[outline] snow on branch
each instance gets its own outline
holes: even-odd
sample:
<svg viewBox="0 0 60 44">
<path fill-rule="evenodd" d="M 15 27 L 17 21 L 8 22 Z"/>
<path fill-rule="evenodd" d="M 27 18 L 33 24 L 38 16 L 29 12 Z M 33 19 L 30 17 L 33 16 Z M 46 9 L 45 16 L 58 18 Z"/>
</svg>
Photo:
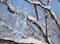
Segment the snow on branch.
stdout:
<svg viewBox="0 0 60 44">
<path fill-rule="evenodd" d="M 46 43 L 39 40 L 35 39 L 31 37 L 26 38 L 28 39 L 21 39 L 20 42 L 23 43 L 30 43 L 41 44 L 46 44 Z"/>
<path fill-rule="evenodd" d="M 46 43 L 40 40 L 35 39 L 31 37 L 29 37 L 25 39 L 21 39 L 18 41 L 17 39 L 17 42 L 12 40 L 0 39 L 0 41 L 2 44 L 6 43 L 7 44 L 10 42 L 10 44 L 42 44 L 46 44 Z M 12 42 L 13 43 L 11 43 L 11 42 Z"/>
<path fill-rule="evenodd" d="M 28 15 L 28 19 L 32 21 L 33 22 L 35 22 L 37 19 L 30 15 Z"/>
<path fill-rule="evenodd" d="M 13 6 L 10 2 L 11 1 L 8 1 L 6 2 L 8 7 L 9 11 L 13 13 L 16 12 L 15 8 Z"/>
<path fill-rule="evenodd" d="M 46 36 L 43 30 L 45 29 L 41 29 L 43 28 L 39 25 L 40 24 L 35 21 L 36 18 L 33 17 L 28 15 L 28 18 L 27 19 L 32 22 L 35 26 L 37 26 L 40 31 L 42 34 L 46 42 L 50 44 L 49 39 L 48 41 L 48 37 L 47 39 Z"/>
<path fill-rule="evenodd" d="M 35 4 L 41 7 L 49 12 L 51 17 L 55 22 L 57 25 L 60 31 L 60 23 L 58 19 L 57 18 L 56 14 L 52 11 L 50 6 L 47 6 L 39 1 L 35 1 L 29 0 L 24 0 L 32 4 Z"/>
<path fill-rule="evenodd" d="M 8 10 L 12 13 L 15 13 L 16 11 L 12 4 L 11 4 L 9 0 L 0 0 L 0 4 L 1 3 L 6 5 Z"/>
<path fill-rule="evenodd" d="M 38 5 L 42 7 L 42 8 L 49 9 L 50 11 L 51 7 L 49 6 L 45 6 L 38 1 L 26 0 L 24 0 L 32 4 Z"/>
<path fill-rule="evenodd" d="M 55 13 L 51 10 L 49 12 L 52 19 L 56 21 L 55 22 L 57 25 L 60 31 L 60 23 Z"/>
</svg>

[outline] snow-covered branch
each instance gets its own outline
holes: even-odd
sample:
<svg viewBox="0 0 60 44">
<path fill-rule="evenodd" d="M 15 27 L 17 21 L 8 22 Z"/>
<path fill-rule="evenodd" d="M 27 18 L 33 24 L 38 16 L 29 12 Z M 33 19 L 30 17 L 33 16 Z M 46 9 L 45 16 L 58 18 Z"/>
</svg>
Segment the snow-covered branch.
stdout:
<svg viewBox="0 0 60 44">
<path fill-rule="evenodd" d="M 28 19 L 33 22 L 35 22 L 37 19 L 30 15 L 28 15 Z"/>
<path fill-rule="evenodd" d="M 42 8 L 49 9 L 50 11 L 51 7 L 49 6 L 45 6 L 42 4 L 40 4 L 42 3 L 38 1 L 26 0 L 28 2 L 32 4 L 38 5 L 42 7 Z"/>
<path fill-rule="evenodd" d="M 31 37 L 26 38 L 28 39 L 21 39 L 20 42 L 23 43 L 30 43 L 41 44 L 46 44 L 46 43 L 39 40 L 35 39 Z"/>
<path fill-rule="evenodd" d="M 33 22 L 34 25 L 37 26 L 45 39 L 46 42 L 50 44 L 50 43 L 48 39 L 47 37 L 46 39 L 46 36 L 43 30 L 45 29 L 41 29 L 43 28 L 36 22 L 36 18 L 33 17 L 28 15 L 28 20 L 32 22 Z"/>
<path fill-rule="evenodd" d="M 43 4 L 39 1 L 38 1 L 26 0 L 28 2 L 32 4 L 35 4 L 41 7 L 49 12 L 52 19 L 56 21 L 55 22 L 57 25 L 60 31 L 60 23 L 58 19 L 57 18 L 56 14 L 52 11 L 50 6 L 45 6 L 47 5 Z"/>
<path fill-rule="evenodd" d="M 16 42 L 16 41 L 13 41 L 13 40 L 12 41 L 11 40 L 6 40 L 6 39 L 0 39 L 0 42 L 1 44 L 6 43 L 6 44 L 10 43 L 11 44 L 11 42 L 12 42 L 12 44 L 20 44 L 21 43 L 21 44 L 32 44 L 33 43 L 33 44 L 47 44 L 45 42 L 38 40 L 31 37 L 29 37 L 25 39 L 21 39 L 20 40 Z M 18 42 L 18 43 L 17 43 Z"/>
<path fill-rule="evenodd" d="M 56 21 L 55 22 L 57 25 L 60 31 L 60 22 L 57 17 L 55 13 L 51 10 L 49 12 L 52 19 Z"/>
<path fill-rule="evenodd" d="M 6 5 L 8 10 L 12 13 L 15 13 L 16 11 L 12 4 L 11 4 L 9 0 L 0 0 L 0 4 L 1 3 Z"/>
</svg>

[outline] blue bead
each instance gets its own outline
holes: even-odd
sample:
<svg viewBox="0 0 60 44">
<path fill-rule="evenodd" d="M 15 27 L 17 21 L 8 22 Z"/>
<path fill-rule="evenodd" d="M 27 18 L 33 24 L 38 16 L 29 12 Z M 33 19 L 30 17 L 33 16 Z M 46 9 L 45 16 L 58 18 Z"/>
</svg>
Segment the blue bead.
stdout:
<svg viewBox="0 0 60 44">
<path fill-rule="evenodd" d="M 18 17 L 20 21 L 24 20 L 25 16 L 23 12 L 20 12 L 18 15 Z"/>
<path fill-rule="evenodd" d="M 19 26 L 20 29 L 24 28 L 23 27 L 23 23 L 20 23 Z"/>
</svg>

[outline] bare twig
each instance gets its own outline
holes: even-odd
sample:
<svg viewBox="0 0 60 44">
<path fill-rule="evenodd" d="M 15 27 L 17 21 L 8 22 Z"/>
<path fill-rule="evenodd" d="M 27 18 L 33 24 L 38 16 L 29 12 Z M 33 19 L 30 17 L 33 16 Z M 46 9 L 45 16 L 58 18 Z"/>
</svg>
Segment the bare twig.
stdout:
<svg viewBox="0 0 60 44">
<path fill-rule="evenodd" d="M 46 16 L 47 16 L 45 12 L 45 19 L 46 29 L 46 40 L 48 36 L 47 24 L 47 17 Z"/>
<path fill-rule="evenodd" d="M 37 8 L 35 4 L 34 3 L 34 7 L 36 15 L 36 19 L 39 20 L 38 15 Z"/>
<path fill-rule="evenodd" d="M 47 22 L 48 15 L 48 11 L 44 11 L 45 15 L 45 19 L 46 29 L 46 39 L 48 39 L 48 29 L 47 27 L 48 23 L 47 25 L 48 20 Z M 48 7 L 49 0 L 47 0 L 47 5 Z"/>
</svg>

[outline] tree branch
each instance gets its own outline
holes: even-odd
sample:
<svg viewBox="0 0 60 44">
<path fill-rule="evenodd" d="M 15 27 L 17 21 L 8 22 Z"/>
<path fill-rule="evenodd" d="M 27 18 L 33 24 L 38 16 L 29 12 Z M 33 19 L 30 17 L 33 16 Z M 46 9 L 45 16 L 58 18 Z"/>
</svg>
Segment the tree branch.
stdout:
<svg viewBox="0 0 60 44">
<path fill-rule="evenodd" d="M 35 4 L 34 7 L 36 15 L 36 19 L 39 20 L 38 15 L 37 8 Z"/>
<path fill-rule="evenodd" d="M 45 42 L 40 41 L 30 37 L 26 38 L 28 39 L 21 39 L 20 42 L 27 43 L 31 43 L 40 44 L 45 44 Z M 27 42 L 27 41 L 28 41 L 29 42 Z"/>
<path fill-rule="evenodd" d="M 26 1 L 32 4 L 36 4 L 36 5 L 48 10 L 52 9 L 51 8 L 50 6 L 46 6 L 42 4 L 40 3 L 42 2 L 37 1 L 25 0 Z"/>
<path fill-rule="evenodd" d="M 0 0 L 0 4 L 1 3 L 6 5 L 8 10 L 10 11 L 8 12 L 15 13 L 16 12 L 15 8 L 13 6 L 10 2 L 9 0 Z"/>
<path fill-rule="evenodd" d="M 52 11 L 50 6 L 45 6 L 47 5 L 40 3 L 42 2 L 37 1 L 25 0 L 26 1 L 32 4 L 35 4 L 41 7 L 49 12 L 51 17 L 55 22 L 57 25 L 60 31 L 60 23 L 56 16 L 56 14 Z"/>
<path fill-rule="evenodd" d="M 32 22 L 33 22 L 33 24 L 37 26 L 40 31 L 45 39 L 46 42 L 50 44 L 49 40 L 47 39 L 45 34 L 41 26 L 36 22 L 35 23 L 35 18 L 33 17 L 33 19 L 30 19 L 32 16 L 30 17 L 29 15 L 27 19 Z"/>
<path fill-rule="evenodd" d="M 54 20 L 57 25 L 60 31 L 60 23 L 55 13 L 51 10 L 49 10 L 50 15 L 53 20 Z"/>
</svg>

